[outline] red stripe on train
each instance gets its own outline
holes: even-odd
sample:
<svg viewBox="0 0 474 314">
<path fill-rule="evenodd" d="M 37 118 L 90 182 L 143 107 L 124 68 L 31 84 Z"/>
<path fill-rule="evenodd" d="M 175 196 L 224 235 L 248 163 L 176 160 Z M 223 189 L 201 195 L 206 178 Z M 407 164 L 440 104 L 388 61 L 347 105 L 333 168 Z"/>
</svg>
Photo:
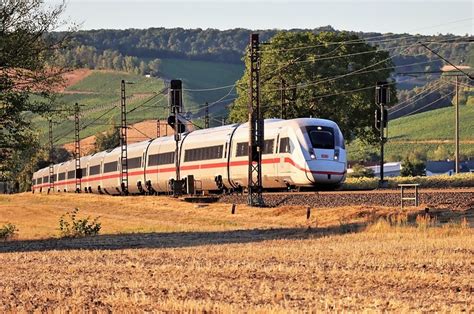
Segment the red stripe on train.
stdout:
<svg viewBox="0 0 474 314">
<path fill-rule="evenodd" d="M 325 171 L 317 171 L 304 168 L 295 163 L 291 158 L 285 156 L 284 162 L 290 164 L 299 170 L 310 173 L 328 175 L 328 174 L 335 175 L 344 175 L 345 171 L 341 172 Z M 195 165 L 184 166 L 180 167 L 180 170 L 213 169 L 211 168 L 222 168 L 227 166 L 227 162 L 220 162 L 218 163 L 214 163 Z M 91 177 L 82 179 L 81 180 L 82 183 L 101 180 L 108 179 L 119 178 L 122 174 L 111 174 L 111 175 Z M 174 172 L 176 168 L 174 167 L 167 167 L 169 168 L 150 169 L 145 171 L 146 174 L 164 173 L 169 172 Z M 234 161 L 230 162 L 229 167 L 239 166 L 247 166 L 248 162 L 246 159 L 242 161 Z M 274 164 L 280 162 L 280 158 L 273 158 L 269 159 L 263 159 L 261 164 Z M 61 182 L 62 181 L 55 182 L 55 185 L 60 185 L 75 184 L 75 180 L 71 181 Z M 137 176 L 142 175 L 145 173 L 142 171 L 129 172 L 129 176 Z M 49 183 L 45 185 L 35 186 L 32 187 L 37 188 L 47 186 L 49 186 Z"/>
</svg>

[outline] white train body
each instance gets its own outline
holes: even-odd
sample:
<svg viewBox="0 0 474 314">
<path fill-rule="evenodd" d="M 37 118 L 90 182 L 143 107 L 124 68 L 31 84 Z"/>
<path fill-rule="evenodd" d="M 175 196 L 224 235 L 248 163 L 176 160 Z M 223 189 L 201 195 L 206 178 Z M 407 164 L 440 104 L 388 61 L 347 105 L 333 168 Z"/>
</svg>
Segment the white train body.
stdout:
<svg viewBox="0 0 474 314">
<path fill-rule="evenodd" d="M 269 119 L 265 121 L 264 131 L 265 145 L 262 157 L 262 177 L 264 189 L 276 189 L 288 187 L 309 187 L 317 185 L 337 186 L 344 181 L 347 168 L 344 141 L 342 134 L 337 124 L 329 120 L 308 118 L 301 118 L 291 120 Z M 180 175 L 182 179 L 193 174 L 197 189 L 208 191 L 246 187 L 248 172 L 248 143 L 249 129 L 246 123 L 199 130 L 183 134 L 179 146 Z M 173 135 L 128 145 L 128 189 L 129 193 L 156 192 L 169 192 L 169 181 L 176 177 L 175 158 L 175 143 Z M 121 151 L 120 147 L 81 158 L 82 177 L 80 190 L 95 193 L 120 194 L 122 190 L 121 183 Z M 54 166 L 54 191 L 75 191 L 76 185 L 74 160 Z M 33 173 L 33 191 L 46 191 L 50 187 L 48 167 Z"/>
</svg>

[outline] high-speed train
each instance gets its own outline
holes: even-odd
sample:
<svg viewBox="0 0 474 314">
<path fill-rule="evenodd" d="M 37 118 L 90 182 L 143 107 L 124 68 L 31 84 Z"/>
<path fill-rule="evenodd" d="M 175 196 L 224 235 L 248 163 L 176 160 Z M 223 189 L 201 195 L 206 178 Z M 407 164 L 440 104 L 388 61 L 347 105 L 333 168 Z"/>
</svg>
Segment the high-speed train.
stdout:
<svg viewBox="0 0 474 314">
<path fill-rule="evenodd" d="M 338 186 L 345 180 L 347 167 L 344 138 L 337 124 L 330 120 L 310 118 L 299 118 L 290 120 L 268 119 L 264 121 L 264 148 L 262 156 L 262 180 L 264 189 L 276 189 L 324 186 L 331 188 Z M 248 183 L 248 145 L 249 131 L 248 124 L 235 124 L 183 133 L 179 145 L 179 166 L 181 179 L 190 175 L 194 176 L 196 190 L 208 191 L 245 189 Z M 128 193 L 154 193 L 170 192 L 170 183 L 176 177 L 175 154 L 176 143 L 173 135 L 127 145 L 128 165 Z M 122 193 L 121 146 L 111 150 L 100 152 L 80 158 L 80 189 L 85 192 L 116 195 Z M 75 160 L 53 165 L 54 175 L 50 178 L 48 166 L 34 173 L 32 181 L 32 191 L 45 192 L 53 186 L 54 191 L 76 192 L 76 167 Z"/>
</svg>

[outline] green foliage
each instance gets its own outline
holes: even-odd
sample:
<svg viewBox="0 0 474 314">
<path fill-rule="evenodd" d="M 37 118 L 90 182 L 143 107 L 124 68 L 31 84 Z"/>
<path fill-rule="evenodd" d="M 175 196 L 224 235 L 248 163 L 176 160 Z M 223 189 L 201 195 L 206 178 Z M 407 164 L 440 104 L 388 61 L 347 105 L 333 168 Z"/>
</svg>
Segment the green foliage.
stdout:
<svg viewBox="0 0 474 314">
<path fill-rule="evenodd" d="M 96 47 L 77 44 L 76 47 L 65 50 L 56 51 L 55 62 L 57 64 L 73 68 L 106 69 L 121 71 L 142 75 L 148 74 L 159 75 L 160 59 L 153 59 L 146 63 L 135 56 L 122 55 L 119 51 L 109 49 L 99 52 Z"/>
<path fill-rule="evenodd" d="M 373 178 L 374 176 L 374 172 L 372 169 L 364 167 L 364 166 L 359 164 L 355 164 L 352 168 L 353 172 L 347 175 L 350 177 L 357 178 L 363 178 L 361 177 L 369 178 Z"/>
<path fill-rule="evenodd" d="M 220 31 L 215 29 L 150 28 L 146 29 L 106 30 L 98 30 L 80 31 L 75 34 L 74 39 L 78 47 L 82 45 L 94 47 L 98 52 L 111 51 L 116 51 L 125 56 L 134 56 L 140 58 L 172 58 L 186 60 L 214 61 L 230 63 L 240 63 L 249 40 L 249 36 L 252 30 L 239 28 Z M 395 58 L 396 63 L 402 65 L 432 60 L 436 62 L 403 67 L 400 72 L 431 70 L 437 70 L 442 63 L 437 56 L 428 54 L 425 48 L 416 43 L 421 42 L 441 41 L 436 46 L 438 52 L 456 64 L 465 64 L 466 59 L 472 65 L 474 61 L 473 53 L 468 42 L 454 45 L 445 39 L 452 39 L 452 34 L 428 36 L 419 35 L 407 36 L 407 34 L 390 34 L 390 39 L 382 42 L 376 40 L 367 40 L 373 44 L 378 44 L 383 49 L 390 49 Z M 292 32 L 299 33 L 310 32 L 317 34 L 323 32 L 342 33 L 329 26 L 312 29 L 292 29 Z M 276 29 L 258 30 L 262 41 L 267 41 L 278 33 Z M 365 38 L 374 38 L 383 34 L 375 33 L 349 32 L 349 34 Z M 53 33 L 52 37 L 62 35 L 62 33 Z"/>
<path fill-rule="evenodd" d="M 61 237 L 78 237 L 93 236 L 98 235 L 101 229 L 101 225 L 98 221 L 100 217 L 96 217 L 92 221 L 90 217 L 79 219 L 76 217 L 80 209 L 76 208 L 72 212 L 68 212 L 64 215 L 62 215 L 59 221 L 59 225 L 60 233 Z"/>
<path fill-rule="evenodd" d="M 388 143 L 389 145 L 392 138 L 397 141 L 406 140 L 452 140 L 454 137 L 454 107 L 448 107 L 408 116 L 394 120 L 389 121 L 389 134 L 390 138 Z M 466 139 L 470 140 L 474 139 L 474 114 L 474 107 L 470 106 L 460 106 L 460 132 L 461 140 Z"/>
<path fill-rule="evenodd" d="M 119 128 L 114 125 L 109 129 L 109 130 L 104 133 L 100 133 L 96 135 L 95 148 L 95 152 L 98 152 L 110 149 L 112 149 L 119 146 L 120 144 L 120 132 Z"/>
<path fill-rule="evenodd" d="M 30 119 L 32 114 L 47 116 L 53 100 L 52 92 L 61 82 L 64 69 L 57 67 L 49 67 L 46 63 L 54 64 L 51 53 L 64 46 L 67 41 L 60 37 L 53 39 L 47 39 L 46 34 L 57 27 L 60 15 L 64 9 L 64 5 L 45 7 L 42 0 L 32 1 L 3 1 L 1 6 L 0 23 L 1 27 L 0 36 L 0 157 L 0 180 L 16 181 L 26 173 L 30 159 L 38 151 L 37 134 L 31 127 Z M 33 101 L 30 95 L 34 93 L 43 96 Z"/>
<path fill-rule="evenodd" d="M 407 158 L 402 162 L 401 167 L 401 173 L 400 171 L 401 176 L 405 177 L 409 177 L 424 176 L 426 175 L 425 163 L 423 161 L 415 159 L 416 160 L 411 160 Z"/>
<path fill-rule="evenodd" d="M 317 34 L 306 32 L 297 33 L 293 32 L 279 32 L 271 40 L 271 44 L 263 46 L 261 56 L 261 92 L 260 96 L 266 118 L 280 117 L 280 96 L 279 85 L 283 77 L 287 85 L 285 98 L 290 104 L 288 112 L 288 118 L 305 117 L 316 117 L 334 120 L 340 127 L 346 139 L 350 141 L 356 137 L 366 141 L 372 141 L 377 137 L 373 127 L 374 95 L 374 89 L 364 89 L 351 93 L 342 93 L 348 89 L 369 87 L 378 81 L 386 81 L 390 76 L 392 64 L 388 53 L 367 44 L 355 44 L 343 43 L 335 47 L 328 43 L 360 40 L 357 36 L 344 33 L 336 33 L 324 32 Z M 230 112 L 231 121 L 246 121 L 248 117 L 247 106 L 248 101 L 249 61 L 246 57 L 246 70 L 243 76 L 239 81 L 238 98 Z M 347 76 L 342 76 L 346 73 L 369 67 L 380 71 Z M 290 47 L 294 48 L 311 46 L 311 49 L 286 50 Z M 335 59 L 331 58 L 348 54 L 355 54 L 351 58 L 345 57 Z M 396 102 L 395 88 L 391 88 L 393 102 Z M 340 76 L 337 80 L 331 79 Z"/>
<path fill-rule="evenodd" d="M 12 223 L 7 223 L 0 228 L 0 240 L 8 240 L 12 238 L 16 235 L 16 233 L 18 230 L 15 225 L 11 224 Z"/>
</svg>

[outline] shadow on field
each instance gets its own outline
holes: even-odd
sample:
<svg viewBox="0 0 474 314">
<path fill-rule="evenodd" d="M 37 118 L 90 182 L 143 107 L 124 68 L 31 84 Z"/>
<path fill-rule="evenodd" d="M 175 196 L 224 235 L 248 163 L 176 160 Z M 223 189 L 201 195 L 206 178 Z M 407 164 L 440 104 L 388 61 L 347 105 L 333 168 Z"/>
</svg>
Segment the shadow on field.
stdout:
<svg viewBox="0 0 474 314">
<path fill-rule="evenodd" d="M 180 248 L 207 245 L 237 244 L 252 243 L 269 240 L 290 239 L 302 239 L 341 234 L 360 231 L 365 227 L 365 224 L 357 223 L 350 223 L 342 225 L 324 228 L 287 228 L 238 230 L 213 232 L 182 232 L 160 233 L 142 233 L 103 235 L 84 238 L 48 239 L 40 240 L 16 240 L 0 243 L 0 253 L 17 252 L 25 252 L 59 250 L 108 250 L 141 249 Z"/>
</svg>

